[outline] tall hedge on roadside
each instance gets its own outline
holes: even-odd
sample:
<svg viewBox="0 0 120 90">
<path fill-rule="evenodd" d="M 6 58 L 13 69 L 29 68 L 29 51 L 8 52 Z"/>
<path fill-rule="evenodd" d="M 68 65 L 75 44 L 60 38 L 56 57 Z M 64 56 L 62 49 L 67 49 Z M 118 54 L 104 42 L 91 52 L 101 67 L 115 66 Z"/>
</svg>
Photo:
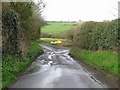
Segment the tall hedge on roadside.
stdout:
<svg viewBox="0 0 120 90">
<path fill-rule="evenodd" d="M 84 25 L 83 23 L 81 27 L 77 28 L 77 29 L 74 36 L 73 41 L 74 41 L 74 45 L 78 47 L 79 48 L 83 49 L 96 50 L 112 50 L 117 51 L 118 47 L 118 29 L 119 31 L 118 26 L 118 18 L 117 20 L 110 21 L 98 22 L 89 21 L 91 22 L 85 22 Z"/>
<path fill-rule="evenodd" d="M 13 10 L 8 7 L 10 3 L 6 3 L 8 4 L 3 3 L 2 8 L 3 8 L 2 13 L 2 43 L 3 49 L 2 47 L 3 51 L 2 49 L 3 55 L 5 54 L 9 54 L 7 53 L 14 54 L 12 55 L 18 54 L 19 50 L 18 45 L 18 38 L 19 32 L 18 34 L 19 30 L 19 21 L 18 14 Z"/>
<path fill-rule="evenodd" d="M 41 10 L 43 9 L 41 3 L 42 5 L 42 1 L 41 1 L 37 4 L 36 4 L 33 2 L 3 2 L 2 5 L 2 45 L 3 49 L 2 51 L 3 55 L 5 54 L 20 55 L 27 54 L 29 48 L 32 40 L 38 40 L 40 38 L 41 28 L 45 23 L 45 22 L 41 15 Z"/>
</svg>

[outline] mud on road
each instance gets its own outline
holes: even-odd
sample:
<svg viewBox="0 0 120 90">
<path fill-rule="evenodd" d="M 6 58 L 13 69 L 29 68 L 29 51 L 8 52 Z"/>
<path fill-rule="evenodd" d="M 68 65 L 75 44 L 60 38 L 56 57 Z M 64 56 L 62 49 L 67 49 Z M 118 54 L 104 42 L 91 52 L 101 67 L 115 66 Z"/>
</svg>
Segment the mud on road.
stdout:
<svg viewBox="0 0 120 90">
<path fill-rule="evenodd" d="M 12 85 L 8 88 L 107 88 L 107 85 L 106 85 L 99 80 L 94 76 L 94 73 L 86 70 L 85 67 L 81 66 L 80 63 L 79 63 L 71 57 L 69 55 L 69 49 L 67 48 L 57 48 L 50 46 L 41 44 L 41 45 L 44 49 L 44 54 L 41 55 L 36 58 L 36 59 L 30 66 L 27 70 L 27 74 L 21 76 L 19 80 L 18 80 Z"/>
</svg>

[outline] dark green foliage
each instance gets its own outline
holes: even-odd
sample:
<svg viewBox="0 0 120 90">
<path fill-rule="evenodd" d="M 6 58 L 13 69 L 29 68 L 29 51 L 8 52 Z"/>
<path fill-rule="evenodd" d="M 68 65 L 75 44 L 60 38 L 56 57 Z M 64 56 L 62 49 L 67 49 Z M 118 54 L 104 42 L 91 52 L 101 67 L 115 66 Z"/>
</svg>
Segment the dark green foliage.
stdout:
<svg viewBox="0 0 120 90">
<path fill-rule="evenodd" d="M 9 2 L 5 3 L 6 2 L 2 3 L 2 21 L 3 25 L 2 27 L 3 31 L 2 34 L 3 40 L 2 38 L 3 46 L 3 54 L 21 55 L 22 53 L 26 53 L 27 50 L 28 52 L 29 45 L 32 40 L 36 40 L 40 38 L 41 28 L 45 23 L 43 18 L 42 18 L 40 14 L 42 13 L 38 11 L 42 8 L 32 2 L 15 2 L 7 3 Z M 25 47 L 22 47 L 26 43 L 27 43 L 26 46 L 27 44 L 26 48 L 28 49 L 25 49 Z M 24 37 L 19 37 L 22 36 Z"/>
<path fill-rule="evenodd" d="M 76 29 L 78 29 L 76 33 L 75 32 L 74 41 L 74 45 L 75 45 L 80 48 L 82 49 L 97 50 L 112 50 L 117 51 L 118 43 L 118 20 L 112 20 L 114 21 L 102 22 L 87 22 L 81 25 L 83 26 L 80 27 Z"/>
<path fill-rule="evenodd" d="M 21 24 L 21 28 L 22 27 L 27 31 L 27 35 L 29 38 L 30 39 L 34 40 L 32 39 L 38 39 L 38 37 L 40 37 L 40 27 L 41 29 L 40 21 L 41 21 L 43 20 L 39 20 L 39 18 L 41 18 L 40 16 L 38 19 L 38 14 L 37 16 L 38 13 L 35 11 L 37 11 L 37 7 L 34 3 L 30 2 L 18 2 L 20 3 L 16 2 L 11 2 L 11 5 L 10 5 L 12 9 L 18 13 L 20 20 Z M 37 36 L 34 35 L 35 33 L 36 35 Z M 35 18 L 34 16 L 35 14 Z M 38 35 L 39 33 L 39 36 Z"/>
<path fill-rule="evenodd" d="M 6 12 L 8 11 L 3 11 L 2 14 L 2 23 L 3 21 L 2 25 L 3 31 L 2 32 L 2 36 L 3 34 L 6 38 L 7 40 L 5 43 L 3 39 L 3 54 L 7 53 L 11 54 L 15 55 L 13 54 L 18 54 L 18 50 L 19 52 L 18 47 L 18 33 L 19 27 L 18 14 L 15 12 L 11 10 L 12 11 Z"/>
<path fill-rule="evenodd" d="M 19 18 L 23 21 L 27 20 L 28 18 L 32 16 L 32 11 L 33 13 L 32 8 L 33 3 L 31 2 L 18 2 L 20 3 L 16 2 L 11 2 L 11 5 L 10 5 L 13 10 L 15 11 L 19 14 Z"/>
</svg>

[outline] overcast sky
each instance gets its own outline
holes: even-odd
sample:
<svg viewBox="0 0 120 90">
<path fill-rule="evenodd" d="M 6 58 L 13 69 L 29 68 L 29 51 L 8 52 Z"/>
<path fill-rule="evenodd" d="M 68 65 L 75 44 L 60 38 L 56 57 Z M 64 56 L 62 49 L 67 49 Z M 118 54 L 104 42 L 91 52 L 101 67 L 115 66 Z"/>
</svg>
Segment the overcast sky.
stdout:
<svg viewBox="0 0 120 90">
<path fill-rule="evenodd" d="M 120 0 L 44 0 L 44 1 L 46 4 L 46 8 L 44 10 L 42 15 L 43 15 L 46 20 L 51 21 L 76 21 L 80 20 L 85 21 L 90 21 L 90 20 L 94 21 L 98 21 L 109 20 L 116 19 L 118 16 L 118 10 L 117 12 L 118 7 L 118 3 L 116 3 Z"/>
</svg>

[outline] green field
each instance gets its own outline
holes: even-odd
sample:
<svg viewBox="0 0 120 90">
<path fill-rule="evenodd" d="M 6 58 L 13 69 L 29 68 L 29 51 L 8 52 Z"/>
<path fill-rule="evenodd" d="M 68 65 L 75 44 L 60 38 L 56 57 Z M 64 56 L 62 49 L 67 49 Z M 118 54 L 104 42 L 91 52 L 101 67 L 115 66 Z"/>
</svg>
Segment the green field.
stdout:
<svg viewBox="0 0 120 90">
<path fill-rule="evenodd" d="M 48 25 L 43 27 L 41 31 L 42 32 L 43 32 L 51 34 L 62 32 L 64 32 L 71 29 L 73 27 L 74 27 L 79 23 L 73 22 L 48 22 Z"/>
<path fill-rule="evenodd" d="M 51 26 L 62 26 L 66 25 L 71 26 L 75 24 L 77 24 L 77 22 L 49 22 L 47 23 Z"/>
</svg>

